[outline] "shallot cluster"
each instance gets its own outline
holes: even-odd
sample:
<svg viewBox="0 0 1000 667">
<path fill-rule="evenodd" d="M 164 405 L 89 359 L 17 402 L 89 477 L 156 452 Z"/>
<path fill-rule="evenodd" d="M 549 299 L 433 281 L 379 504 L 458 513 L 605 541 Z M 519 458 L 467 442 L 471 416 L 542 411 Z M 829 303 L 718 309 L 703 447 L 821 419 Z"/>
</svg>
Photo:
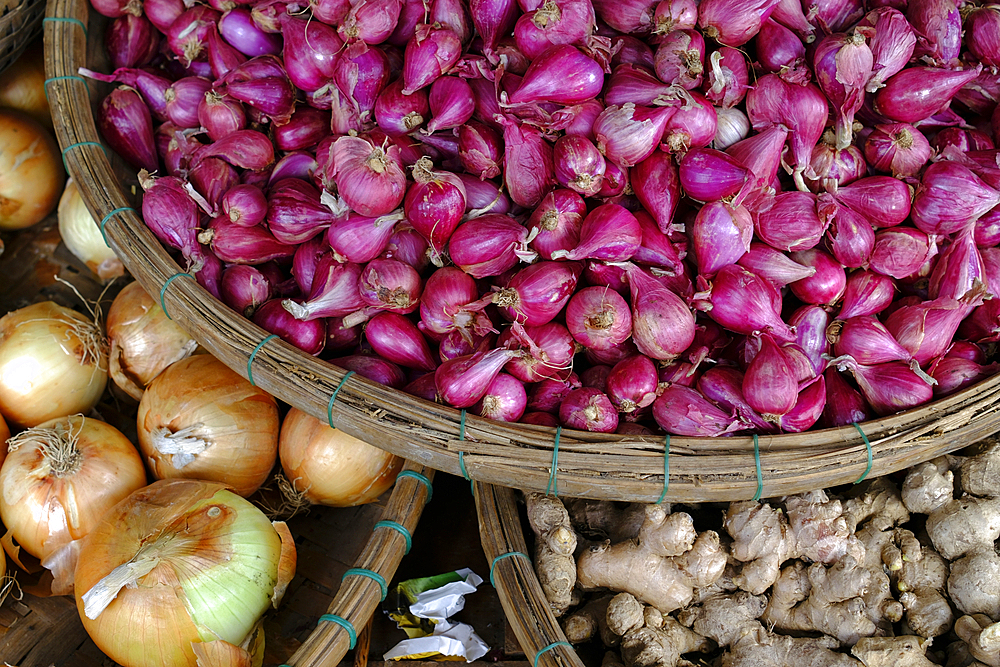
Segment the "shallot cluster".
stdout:
<svg viewBox="0 0 1000 667">
<path fill-rule="evenodd" d="M 120 84 L 101 104 L 97 121 L 107 143 L 140 173 L 145 223 L 209 292 L 241 314 L 309 354 L 410 394 L 494 419 L 605 432 L 715 436 L 744 432 L 778 433 L 849 424 L 915 407 L 992 375 L 986 348 L 1000 336 L 1000 151 L 1000 38 L 996 5 L 974 7 L 951 0 L 469 0 L 259 0 L 202 4 L 165 0 L 91 0 L 112 22 L 106 43 L 116 70 L 87 76 Z"/>
</svg>

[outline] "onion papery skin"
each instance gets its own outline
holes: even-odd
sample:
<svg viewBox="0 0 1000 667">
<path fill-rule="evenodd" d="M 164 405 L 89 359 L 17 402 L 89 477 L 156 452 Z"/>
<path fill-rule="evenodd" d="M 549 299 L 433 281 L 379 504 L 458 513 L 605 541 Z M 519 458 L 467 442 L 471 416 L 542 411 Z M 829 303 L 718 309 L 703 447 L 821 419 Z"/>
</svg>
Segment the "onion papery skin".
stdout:
<svg viewBox="0 0 1000 667">
<path fill-rule="evenodd" d="M 278 446 L 279 418 L 275 399 L 209 355 L 196 355 L 172 364 L 150 383 L 139 404 L 137 419 L 140 450 L 149 462 L 152 473 L 159 479 L 179 477 L 221 482 L 231 486 L 240 496 L 249 496 L 265 481 L 275 462 Z M 184 448 L 180 436 L 164 438 L 163 430 L 170 434 L 181 432 L 200 442 Z M 175 448 L 161 444 L 165 440 L 192 454 L 167 452 Z"/>
<path fill-rule="evenodd" d="M 132 282 L 119 292 L 107 313 L 106 324 L 108 339 L 110 344 L 109 359 L 109 375 L 116 385 L 138 401 L 146 386 L 169 365 L 191 355 L 199 344 L 168 317 L 159 304 L 149 296 L 138 282 Z"/>
<path fill-rule="evenodd" d="M 499 421 L 516 422 L 521 418 L 525 410 L 527 399 L 526 391 L 522 382 L 508 373 L 500 373 L 490 384 L 484 397 L 472 407 L 472 411 L 483 417 Z"/>
<path fill-rule="evenodd" d="M 653 414 L 657 423 L 668 433 L 696 437 L 715 437 L 749 428 L 749 424 L 722 410 L 709 401 L 699 392 L 693 389 L 676 384 L 667 387 L 653 403 Z"/>
<path fill-rule="evenodd" d="M 49 133 L 42 125 L 26 114 L 9 109 L 1 109 L 0 114 L 0 125 L 5 128 L 3 138 L 3 150 L 0 154 L 0 230 L 8 231 L 26 228 L 39 222 L 55 208 L 63 189 L 64 173 L 59 160 L 59 149 Z"/>
<path fill-rule="evenodd" d="M 59 235 L 71 253 L 103 281 L 111 280 L 124 274 L 124 267 L 114 251 L 105 242 L 99 227 L 83 201 L 75 182 L 69 178 L 58 205 Z"/>
<path fill-rule="evenodd" d="M 52 571 L 55 578 L 53 593 L 64 594 L 72 592 L 74 569 L 81 540 L 97 525 L 106 511 L 134 491 L 146 485 L 146 473 L 138 453 L 130 441 L 113 426 L 80 414 L 51 420 L 22 432 L 9 443 L 11 448 L 0 472 L 0 517 L 18 544 Z"/>
<path fill-rule="evenodd" d="M 282 422 L 279 444 L 279 456 L 285 476 L 302 496 L 311 503 L 334 507 L 349 507 L 372 502 L 392 486 L 403 463 L 401 458 L 372 446 L 293 407 Z"/>
<path fill-rule="evenodd" d="M 88 411 L 96 405 L 104 391 L 108 376 L 108 360 L 106 343 L 99 328 L 81 314 L 50 301 L 45 301 L 9 313 L 0 319 L 0 413 L 14 426 L 31 427 L 55 418 Z"/>
<path fill-rule="evenodd" d="M 101 650 L 118 663 L 132 667 L 196 666 L 195 644 L 220 640 L 238 646 L 249 636 L 260 617 L 272 604 L 276 605 L 295 571 L 295 547 L 284 523 L 272 524 L 259 509 L 218 483 L 192 480 L 163 480 L 136 491 L 107 512 L 82 549 L 76 573 L 76 603 L 86 631 Z M 92 620 L 86 612 L 85 595 L 115 568 L 130 562 L 149 572 L 137 578 L 135 587 L 122 587 L 115 598 Z"/>
</svg>

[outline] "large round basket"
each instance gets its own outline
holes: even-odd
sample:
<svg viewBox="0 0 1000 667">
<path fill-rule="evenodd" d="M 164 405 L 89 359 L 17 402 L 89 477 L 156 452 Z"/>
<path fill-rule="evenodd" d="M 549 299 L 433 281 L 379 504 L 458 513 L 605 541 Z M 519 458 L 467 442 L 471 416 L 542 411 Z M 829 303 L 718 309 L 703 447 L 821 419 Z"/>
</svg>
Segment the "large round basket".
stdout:
<svg viewBox="0 0 1000 667">
<path fill-rule="evenodd" d="M 170 258 L 135 212 L 135 180 L 120 180 L 95 129 L 88 84 L 77 72 L 101 41 L 87 30 L 89 17 L 87 0 L 50 0 L 45 35 L 48 90 L 64 159 L 90 210 L 126 266 L 151 294 L 158 295 L 169 315 L 227 365 L 286 402 L 372 444 L 435 469 L 490 483 L 570 496 L 652 502 L 662 498 L 674 501 L 732 500 L 783 495 L 850 482 L 869 475 L 882 475 L 970 444 L 1000 428 L 1000 376 L 923 407 L 860 425 L 796 434 L 708 439 L 626 437 L 495 422 L 410 396 L 359 377 L 306 354 L 251 323 L 216 300 Z"/>
</svg>

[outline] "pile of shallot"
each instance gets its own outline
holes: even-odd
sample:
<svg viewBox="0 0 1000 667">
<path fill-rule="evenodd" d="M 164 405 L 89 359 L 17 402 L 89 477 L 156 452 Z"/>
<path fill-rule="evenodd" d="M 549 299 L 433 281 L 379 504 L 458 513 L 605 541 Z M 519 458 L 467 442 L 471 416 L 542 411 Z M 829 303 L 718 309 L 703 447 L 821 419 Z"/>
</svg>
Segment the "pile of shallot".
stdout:
<svg viewBox="0 0 1000 667">
<path fill-rule="evenodd" d="M 144 221 L 209 292 L 256 323 L 312 355 L 408 393 L 495 419 L 606 432 L 714 436 L 740 432 L 776 433 L 847 424 L 916 407 L 994 374 L 985 346 L 1000 337 L 1000 174 L 1000 8 L 951 0 L 602 0 L 207 0 L 92 0 L 96 10 L 112 19 L 104 39 L 114 72 L 82 74 L 119 85 L 101 104 L 96 121 L 106 141 L 140 173 Z"/>
</svg>

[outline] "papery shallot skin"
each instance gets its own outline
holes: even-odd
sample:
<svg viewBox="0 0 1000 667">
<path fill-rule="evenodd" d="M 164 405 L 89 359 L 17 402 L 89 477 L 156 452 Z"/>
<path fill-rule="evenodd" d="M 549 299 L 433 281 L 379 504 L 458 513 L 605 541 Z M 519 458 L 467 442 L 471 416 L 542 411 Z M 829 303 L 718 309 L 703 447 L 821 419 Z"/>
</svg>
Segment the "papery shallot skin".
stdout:
<svg viewBox="0 0 1000 667">
<path fill-rule="evenodd" d="M 725 46 L 736 47 L 743 45 L 755 36 L 760 29 L 761 23 L 766 20 L 778 3 L 778 0 L 703 0 L 699 6 L 699 25 L 707 35 Z"/>
<path fill-rule="evenodd" d="M 604 393 L 598 389 L 591 387 L 583 387 L 572 391 L 564 398 L 560 406 L 559 413 L 560 421 L 569 428 L 597 432 L 614 433 L 618 426 L 618 412 Z"/>
<path fill-rule="evenodd" d="M 864 100 L 866 85 L 871 77 L 873 65 L 873 55 L 862 34 L 855 33 L 850 35 L 844 34 L 830 35 L 819 40 L 813 58 L 817 82 L 835 108 L 836 120 L 835 124 L 836 146 L 839 150 L 846 148 L 852 143 L 854 115 L 860 108 Z"/>
<path fill-rule="evenodd" d="M 653 415 L 658 425 L 669 433 L 676 435 L 699 437 L 716 437 L 750 428 L 749 424 L 720 409 L 708 400 L 696 390 L 675 384 L 667 387 L 653 403 Z"/>
<path fill-rule="evenodd" d="M 708 312 L 709 316 L 724 327 L 736 333 L 749 334 L 768 331 L 782 341 L 791 341 L 795 339 L 794 333 L 780 318 L 781 297 L 774 285 L 738 265 L 727 265 L 721 269 L 706 290 L 695 295 L 694 303 L 696 308 Z"/>
</svg>

